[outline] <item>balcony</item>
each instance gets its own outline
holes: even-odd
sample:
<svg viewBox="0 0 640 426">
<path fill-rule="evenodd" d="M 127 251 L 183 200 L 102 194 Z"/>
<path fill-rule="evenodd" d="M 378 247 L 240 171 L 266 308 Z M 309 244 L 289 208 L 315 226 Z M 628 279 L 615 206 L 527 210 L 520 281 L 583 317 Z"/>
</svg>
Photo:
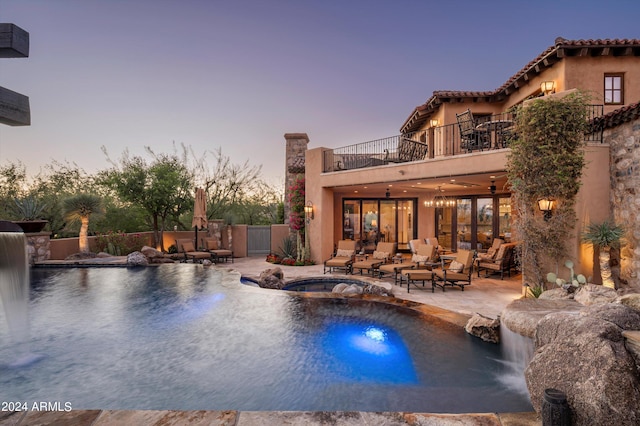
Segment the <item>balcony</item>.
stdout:
<svg viewBox="0 0 640 426">
<path fill-rule="evenodd" d="M 431 128 L 427 130 L 404 134 L 324 151 L 323 172 L 332 172 L 380 166 L 395 163 L 421 161 L 426 159 L 453 156 L 497 149 L 508 149 L 510 141 L 518 138 L 514 125 L 514 117 L 510 112 L 494 115 L 477 117 L 475 126 L 478 131 L 460 136 L 460 127 L 457 123 Z M 588 115 L 590 129 L 585 135 L 585 142 L 602 143 L 603 126 L 602 128 L 603 105 L 590 105 Z"/>
</svg>

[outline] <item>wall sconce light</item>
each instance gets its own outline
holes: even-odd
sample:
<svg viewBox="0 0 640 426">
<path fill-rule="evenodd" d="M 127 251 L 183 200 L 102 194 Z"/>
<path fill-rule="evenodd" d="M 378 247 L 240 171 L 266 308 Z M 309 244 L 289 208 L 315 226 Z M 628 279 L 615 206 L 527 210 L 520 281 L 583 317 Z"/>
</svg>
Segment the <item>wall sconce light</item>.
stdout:
<svg viewBox="0 0 640 426">
<path fill-rule="evenodd" d="M 435 127 L 438 126 L 439 122 L 439 120 L 437 119 L 431 119 L 430 121 L 430 125 L 431 127 Z"/>
<path fill-rule="evenodd" d="M 305 217 L 306 215 L 307 219 L 314 219 L 314 213 L 313 204 L 311 201 L 307 201 L 305 206 L 304 207 Z"/>
<path fill-rule="evenodd" d="M 554 203 L 554 200 L 547 198 L 543 198 L 538 200 L 538 205 L 539 209 L 543 212 L 544 216 L 544 220 L 547 221 L 552 217 L 552 211 Z"/>
<path fill-rule="evenodd" d="M 543 94 L 546 96 L 550 94 L 555 92 L 554 81 L 543 81 L 541 84 L 540 88 Z"/>
</svg>

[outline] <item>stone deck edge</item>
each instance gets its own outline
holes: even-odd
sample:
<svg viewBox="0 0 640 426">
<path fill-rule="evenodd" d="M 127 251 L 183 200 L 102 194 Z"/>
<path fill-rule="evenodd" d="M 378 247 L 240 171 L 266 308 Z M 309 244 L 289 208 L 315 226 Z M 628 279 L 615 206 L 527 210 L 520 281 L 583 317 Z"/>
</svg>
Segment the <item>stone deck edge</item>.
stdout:
<svg viewBox="0 0 640 426">
<path fill-rule="evenodd" d="M 340 425 L 382 424 L 391 426 L 436 424 L 446 426 L 474 425 L 491 426 L 540 426 L 541 422 L 534 412 L 512 413 L 475 413 L 453 414 L 391 412 L 359 412 L 337 411 L 333 412 L 285 411 L 182 411 L 160 410 L 73 410 L 69 411 L 48 411 L 4 412 L 0 413 L 0 426 L 9 426 L 73 424 L 75 426 L 106 426 L 132 424 L 139 426 L 156 425 L 171 426 L 188 425 L 235 426 L 261 426 L 269 424 L 280 424 L 308 426 L 329 424 Z"/>
</svg>

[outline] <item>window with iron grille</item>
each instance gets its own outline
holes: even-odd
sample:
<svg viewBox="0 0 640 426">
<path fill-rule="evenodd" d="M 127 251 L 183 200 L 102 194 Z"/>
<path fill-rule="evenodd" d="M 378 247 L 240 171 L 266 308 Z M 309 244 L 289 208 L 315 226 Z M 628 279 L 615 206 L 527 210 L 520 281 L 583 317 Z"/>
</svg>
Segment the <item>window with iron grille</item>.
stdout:
<svg viewBox="0 0 640 426">
<path fill-rule="evenodd" d="M 624 79 L 624 75 L 620 73 L 613 74 L 605 74 L 604 79 L 604 104 L 624 104 L 624 99 L 623 95 L 624 93 L 624 84 L 623 86 Z"/>
</svg>

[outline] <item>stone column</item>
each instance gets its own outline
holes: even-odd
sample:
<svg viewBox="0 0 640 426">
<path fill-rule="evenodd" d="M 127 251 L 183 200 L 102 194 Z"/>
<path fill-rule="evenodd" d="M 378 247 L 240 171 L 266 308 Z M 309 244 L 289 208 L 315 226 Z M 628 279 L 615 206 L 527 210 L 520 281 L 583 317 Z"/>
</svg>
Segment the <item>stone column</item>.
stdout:
<svg viewBox="0 0 640 426">
<path fill-rule="evenodd" d="M 297 176 L 305 173 L 305 155 L 309 139 L 306 133 L 287 133 L 284 135 L 286 142 L 286 155 L 285 160 L 286 164 L 285 177 L 284 219 L 285 223 L 289 224 L 290 206 L 288 200 L 288 188 L 294 184 Z"/>
</svg>

